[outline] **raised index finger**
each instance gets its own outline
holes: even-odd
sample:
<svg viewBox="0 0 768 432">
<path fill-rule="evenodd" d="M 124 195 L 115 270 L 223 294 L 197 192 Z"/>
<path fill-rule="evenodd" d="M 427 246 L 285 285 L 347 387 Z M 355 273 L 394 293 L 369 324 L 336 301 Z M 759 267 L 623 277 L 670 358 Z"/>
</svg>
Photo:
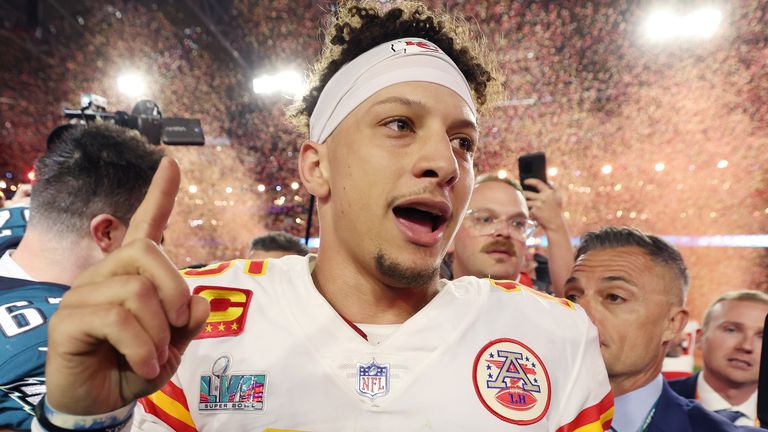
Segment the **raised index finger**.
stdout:
<svg viewBox="0 0 768 432">
<path fill-rule="evenodd" d="M 161 161 L 149 187 L 144 199 L 132 217 L 124 239 L 123 244 L 127 244 L 138 238 L 147 238 L 159 244 L 174 206 L 175 199 L 180 185 L 180 168 L 174 159 L 166 156 Z"/>
</svg>

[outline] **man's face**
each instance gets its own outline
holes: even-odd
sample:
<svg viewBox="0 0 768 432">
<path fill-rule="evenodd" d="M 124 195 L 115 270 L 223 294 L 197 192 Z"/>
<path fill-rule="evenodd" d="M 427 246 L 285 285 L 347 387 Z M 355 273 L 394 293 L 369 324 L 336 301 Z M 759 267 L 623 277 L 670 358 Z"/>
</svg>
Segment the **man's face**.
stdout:
<svg viewBox="0 0 768 432">
<path fill-rule="evenodd" d="M 679 333 L 685 323 L 671 322 L 670 318 L 673 314 L 673 290 L 678 289 L 671 271 L 651 259 L 642 249 L 635 247 L 592 250 L 579 258 L 565 287 L 565 297 L 582 306 L 598 329 L 602 354 L 610 379 L 630 379 L 636 376 L 656 376 L 660 371 L 667 343 Z"/>
<path fill-rule="evenodd" d="M 728 300 L 714 306 L 711 312 L 710 321 L 703 331 L 700 346 L 702 351 L 705 374 L 709 376 L 715 376 L 722 381 L 728 382 L 734 388 L 746 385 L 756 385 L 758 380 L 763 328 L 765 318 L 768 313 L 768 305 L 752 301 L 736 300 Z"/>
<path fill-rule="evenodd" d="M 476 186 L 472 195 L 469 207 L 470 211 L 457 232 L 453 247 L 453 269 L 455 277 L 467 275 L 512 280 L 518 277 L 524 263 L 526 252 L 525 237 L 512 227 L 511 221 L 523 221 L 528 219 L 528 209 L 522 193 L 509 184 L 498 181 L 487 181 Z M 498 227 L 489 232 L 480 225 L 478 218 L 488 218 L 488 216 L 507 223 L 500 222 Z"/>
<path fill-rule="evenodd" d="M 375 93 L 345 118 L 324 144 L 327 155 L 320 163 L 329 186 L 328 196 L 319 200 L 323 244 L 327 245 L 326 256 L 333 253 L 337 262 L 346 262 L 373 274 L 387 285 L 397 287 L 412 287 L 433 283 L 437 278 L 439 265 L 466 209 L 474 176 L 472 165 L 474 148 L 479 140 L 475 117 L 463 99 L 447 87 L 427 82 L 407 82 L 390 86 Z"/>
</svg>

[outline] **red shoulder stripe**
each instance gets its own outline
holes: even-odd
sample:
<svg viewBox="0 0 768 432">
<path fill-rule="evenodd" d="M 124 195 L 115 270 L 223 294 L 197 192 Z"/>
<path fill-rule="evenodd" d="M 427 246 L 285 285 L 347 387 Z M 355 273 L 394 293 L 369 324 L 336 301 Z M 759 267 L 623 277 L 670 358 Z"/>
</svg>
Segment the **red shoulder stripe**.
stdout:
<svg viewBox="0 0 768 432">
<path fill-rule="evenodd" d="M 247 264 L 244 268 L 244 273 L 255 276 L 260 276 L 264 275 L 266 271 L 267 261 L 265 260 L 249 260 Z"/>
<path fill-rule="evenodd" d="M 229 269 L 232 265 L 234 261 L 228 261 L 214 264 L 198 269 L 187 269 L 181 271 L 182 275 L 186 277 L 200 277 L 220 275 Z"/>
<path fill-rule="evenodd" d="M 180 404 L 181 404 L 183 408 L 189 411 L 187 400 L 182 389 L 178 386 L 172 381 L 168 381 L 166 385 L 161 388 L 160 390 Z"/>
<path fill-rule="evenodd" d="M 610 390 L 601 401 L 581 411 L 574 420 L 569 423 L 558 428 L 555 432 L 588 432 L 609 430 L 613 414 L 613 394 Z"/>
<path fill-rule="evenodd" d="M 140 399 L 139 402 L 147 413 L 152 415 L 170 427 L 175 431 L 182 432 L 197 432 L 196 426 L 189 410 L 187 402 L 182 389 L 169 381 L 165 386 L 156 392 L 146 397 Z"/>
</svg>

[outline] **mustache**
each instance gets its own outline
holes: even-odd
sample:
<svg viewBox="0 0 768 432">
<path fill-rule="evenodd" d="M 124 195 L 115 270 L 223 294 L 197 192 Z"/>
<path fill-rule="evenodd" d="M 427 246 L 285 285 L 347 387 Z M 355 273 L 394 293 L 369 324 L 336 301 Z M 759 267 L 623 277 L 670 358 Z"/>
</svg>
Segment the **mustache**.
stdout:
<svg viewBox="0 0 768 432">
<path fill-rule="evenodd" d="M 400 202 L 413 197 L 430 196 L 434 198 L 442 199 L 450 203 L 450 201 L 447 193 L 443 192 L 435 192 L 436 187 L 428 185 L 419 188 L 393 197 L 389 200 L 387 204 L 389 208 L 394 207 L 396 203 Z"/>
<path fill-rule="evenodd" d="M 492 251 L 497 251 L 502 250 L 507 253 L 513 256 L 516 256 L 516 250 L 513 244 L 509 241 L 498 239 L 485 244 L 482 248 L 480 252 L 486 253 Z"/>
</svg>

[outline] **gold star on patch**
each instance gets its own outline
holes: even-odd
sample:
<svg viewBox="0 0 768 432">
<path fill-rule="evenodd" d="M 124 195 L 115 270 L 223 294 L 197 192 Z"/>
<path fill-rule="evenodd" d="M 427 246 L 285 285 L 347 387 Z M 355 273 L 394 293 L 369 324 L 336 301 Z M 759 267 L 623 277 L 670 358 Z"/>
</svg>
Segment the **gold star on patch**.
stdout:
<svg viewBox="0 0 768 432">
<path fill-rule="evenodd" d="M 237 323 L 233 323 L 231 326 L 232 331 L 233 330 L 237 330 L 238 329 L 238 325 Z"/>
<path fill-rule="evenodd" d="M 211 332 L 213 329 L 213 327 L 209 324 L 205 327 L 205 331 L 207 332 Z"/>
<path fill-rule="evenodd" d="M 220 323 L 218 326 L 218 330 L 223 331 L 225 330 L 225 325 L 224 323 Z"/>
</svg>

